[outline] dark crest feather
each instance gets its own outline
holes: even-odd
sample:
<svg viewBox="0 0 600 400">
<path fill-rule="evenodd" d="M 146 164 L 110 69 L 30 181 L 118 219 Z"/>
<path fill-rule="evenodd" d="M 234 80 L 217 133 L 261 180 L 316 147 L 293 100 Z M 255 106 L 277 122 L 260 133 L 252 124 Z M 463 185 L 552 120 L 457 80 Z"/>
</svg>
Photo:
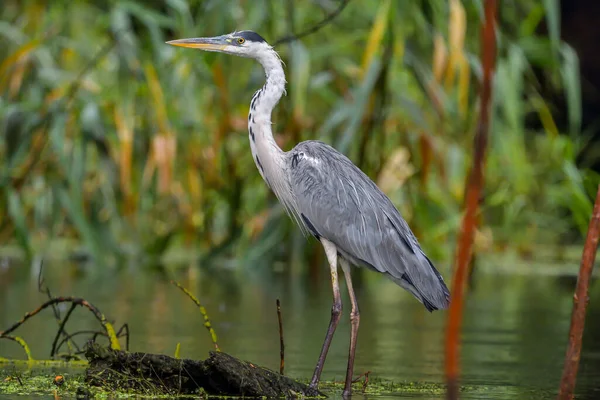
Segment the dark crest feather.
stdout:
<svg viewBox="0 0 600 400">
<path fill-rule="evenodd" d="M 255 32 L 251 31 L 241 31 L 236 33 L 237 36 L 242 37 L 246 40 L 248 41 L 257 42 L 266 42 L 264 38 Z"/>
</svg>

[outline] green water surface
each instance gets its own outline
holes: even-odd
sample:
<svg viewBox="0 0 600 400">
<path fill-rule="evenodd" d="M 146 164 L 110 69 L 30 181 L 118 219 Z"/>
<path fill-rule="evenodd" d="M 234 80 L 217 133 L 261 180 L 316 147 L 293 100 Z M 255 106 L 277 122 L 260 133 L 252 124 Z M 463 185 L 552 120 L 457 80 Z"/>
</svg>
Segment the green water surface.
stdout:
<svg viewBox="0 0 600 400">
<path fill-rule="evenodd" d="M 462 354 L 463 399 L 545 399 L 555 397 L 562 369 L 568 332 L 577 264 L 561 268 L 555 273 L 529 266 L 508 268 L 493 263 L 477 270 L 471 282 L 471 290 L 466 300 Z M 326 268 L 320 276 L 293 276 L 260 266 L 256 268 L 190 268 L 173 276 L 197 295 L 209 312 L 221 349 L 240 358 L 277 370 L 279 366 L 279 340 L 275 300 L 281 298 L 284 326 L 286 375 L 307 380 L 311 376 L 330 316 L 331 290 Z M 384 393 L 356 394 L 356 398 L 403 397 L 425 399 L 443 399 L 443 335 L 447 314 L 439 311 L 430 314 L 411 296 L 393 283 L 367 271 L 354 280 L 361 310 L 361 320 L 355 369 L 357 374 L 368 370 L 373 381 L 403 384 L 399 387 L 383 385 Z M 214 348 L 197 307 L 161 274 L 136 269 L 100 272 L 71 264 L 53 263 L 45 267 L 45 280 L 55 295 L 83 296 L 114 321 L 116 328 L 127 321 L 131 334 L 131 350 L 173 355 L 177 344 L 181 343 L 181 357 L 202 359 Z M 4 329 L 46 299 L 38 290 L 36 267 L 5 263 L 0 269 L 0 329 Z M 577 387 L 577 399 L 600 399 L 600 285 L 593 281 Z M 58 325 L 48 309 L 15 332 L 28 342 L 34 358 L 47 359 Z M 328 356 L 322 379 L 340 381 L 344 379 L 349 339 L 348 299 L 344 292 L 345 311 Z M 99 328 L 96 321 L 85 309 L 78 309 L 67 327 L 68 332 Z M 15 343 L 0 340 L 0 358 L 24 358 L 23 352 Z M 0 367 L 1 377 L 17 373 L 14 366 Z M 341 390 L 333 390 L 332 395 L 338 397 Z M 50 373 L 62 373 L 59 367 Z M 412 384 L 419 390 L 409 390 Z"/>
</svg>

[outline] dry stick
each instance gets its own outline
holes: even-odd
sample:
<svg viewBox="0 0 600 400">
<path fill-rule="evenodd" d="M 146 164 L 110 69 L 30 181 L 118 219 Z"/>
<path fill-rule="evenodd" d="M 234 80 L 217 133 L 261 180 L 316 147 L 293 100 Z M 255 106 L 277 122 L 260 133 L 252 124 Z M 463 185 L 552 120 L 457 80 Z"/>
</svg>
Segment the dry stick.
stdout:
<svg viewBox="0 0 600 400">
<path fill-rule="evenodd" d="M 107 336 L 110 341 L 111 349 L 120 350 L 119 342 L 111 323 L 106 318 L 97 308 L 87 301 L 85 299 L 73 297 L 56 297 L 47 301 L 34 310 L 25 314 L 22 319 L 13 324 L 13 325 L 4 331 L 0 331 L 0 337 L 6 336 L 15 330 L 29 319 L 42 311 L 42 310 L 55 304 L 64 303 L 71 303 L 85 307 L 89 309 L 104 328 Z"/>
<path fill-rule="evenodd" d="M 362 388 L 363 392 L 365 392 L 367 388 L 369 381 L 369 375 L 371 371 L 367 371 L 365 374 L 365 379 L 363 383 L 363 387 Z"/>
<path fill-rule="evenodd" d="M 48 299 L 52 299 L 53 297 L 49 288 L 46 284 L 43 277 L 44 261 L 45 260 L 41 259 L 38 277 L 38 291 L 47 295 Z M 51 306 L 54 314 L 54 316 L 56 321 L 59 326 L 59 333 L 61 330 L 64 337 L 68 337 L 69 333 L 65 330 L 64 331 L 64 326 L 60 329 L 61 321 L 61 314 L 56 304 Z M 82 351 L 76 343 L 67 340 L 67 344 L 69 348 L 69 353 L 72 353 L 71 344 L 76 348 L 76 351 Z M 54 352 L 52 352 L 51 357 L 53 356 Z M 58 349 L 55 350 L 58 352 Z"/>
<path fill-rule="evenodd" d="M 284 376 L 284 339 L 283 334 L 282 317 L 280 301 L 279 299 L 276 300 L 277 312 L 279 329 L 280 345 L 280 374 Z"/>
<path fill-rule="evenodd" d="M 369 374 L 372 372 L 369 370 L 367 371 L 362 373 L 356 378 L 351 382 L 353 383 L 355 383 L 358 382 L 364 375 L 365 379 L 363 383 L 363 389 L 362 387 L 363 392 L 365 392 L 369 381 Z"/>
<path fill-rule="evenodd" d="M 62 321 L 60 322 L 58 331 L 53 341 L 50 357 L 53 358 L 57 351 L 57 344 L 59 339 L 62 333 L 63 334 L 68 335 L 64 330 L 66 324 L 73 311 L 74 311 L 77 306 L 78 305 L 73 303 Z"/>
<path fill-rule="evenodd" d="M 574 296 L 574 301 L 569 336 L 569 342 L 566 354 L 563 372 L 558 397 L 559 400 L 563 400 L 572 399 L 575 386 L 577 373 L 581 354 L 582 341 L 587 305 L 589 301 L 588 292 L 589 283 L 596 255 L 600 232 L 600 185 L 599 185 L 592 216 L 588 229 L 586 240 L 583 251 L 577 283 Z"/>
<path fill-rule="evenodd" d="M 216 351 L 221 352 L 217 342 L 217 337 L 215 332 L 211 324 L 206 310 L 195 296 L 179 283 L 171 280 L 171 283 L 178 287 L 182 291 L 197 305 L 199 309 L 204 318 L 204 325 L 208 330 L 216 350 Z"/>
<path fill-rule="evenodd" d="M 459 367 L 459 340 L 462 317 L 464 287 L 472 254 L 472 246 L 474 237 L 479 200 L 484 179 L 483 174 L 485 155 L 488 137 L 492 86 L 492 77 L 495 60 L 496 48 L 495 26 L 496 6 L 496 0 L 485 0 L 485 20 L 482 27 L 482 56 L 483 78 L 480 100 L 480 114 L 475 136 L 474 149 L 474 159 L 466 190 L 466 211 L 463 218 L 455 262 L 455 268 L 452 280 L 452 298 L 449 311 L 445 345 L 445 367 L 447 383 L 447 398 L 453 400 L 458 398 L 459 387 L 458 383 Z"/>
</svg>

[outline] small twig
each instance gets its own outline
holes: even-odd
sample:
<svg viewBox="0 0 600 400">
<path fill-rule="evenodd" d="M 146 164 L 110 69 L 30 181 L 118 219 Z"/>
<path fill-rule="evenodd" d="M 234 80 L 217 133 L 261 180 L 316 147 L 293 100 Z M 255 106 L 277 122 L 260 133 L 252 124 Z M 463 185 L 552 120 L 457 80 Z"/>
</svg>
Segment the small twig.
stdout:
<svg viewBox="0 0 600 400">
<path fill-rule="evenodd" d="M 44 261 L 40 259 L 40 265 L 38 277 L 38 291 L 47 295 L 50 300 L 52 297 L 49 287 L 45 283 L 43 276 Z M 60 311 L 56 305 L 52 305 L 53 312 L 56 320 L 60 325 L 61 318 Z"/>
<path fill-rule="evenodd" d="M 52 299 L 53 297 L 50 290 L 49 286 L 47 286 L 43 277 L 44 260 L 41 258 L 38 279 L 38 291 L 47 295 L 48 299 Z M 59 309 L 55 303 L 52 308 L 56 321 L 59 326 L 59 335 L 62 330 L 63 337 L 69 337 L 68 332 L 64 329 L 64 325 L 60 329 L 61 323 L 61 314 Z M 69 353 L 73 352 L 71 345 L 75 346 L 76 351 L 82 351 L 76 343 L 67 340 L 67 342 Z M 51 357 L 58 352 L 58 347 L 51 352 Z M 56 343 L 56 338 L 53 344 L 57 344 Z"/>
<path fill-rule="evenodd" d="M 116 336 L 119 338 L 120 337 L 125 336 L 126 342 L 126 351 L 129 351 L 129 345 L 130 337 L 129 328 L 127 323 L 124 323 L 122 327 L 116 332 Z"/>
<path fill-rule="evenodd" d="M 158 381 L 161 387 L 163 387 L 166 392 L 169 396 L 172 396 L 176 393 L 172 393 L 171 389 L 168 384 L 167 386 L 165 383 L 157 372 L 152 364 L 150 364 L 149 367 L 154 376 Z"/>
<path fill-rule="evenodd" d="M 16 336 L 4 335 L 0 335 L 0 339 L 5 339 L 13 341 L 19 344 L 23 349 L 26 354 L 28 362 L 29 361 L 33 361 L 33 357 L 32 357 L 30 349 L 28 345 L 25 341 L 25 340 L 20 337 Z"/>
<path fill-rule="evenodd" d="M 369 381 L 369 375 L 371 372 L 370 370 L 361 374 L 355 379 L 351 382 L 355 383 L 359 381 L 364 375 L 365 379 L 363 383 L 363 389 L 362 387 L 363 392 L 365 392 Z"/>
<path fill-rule="evenodd" d="M 29 319 L 48 307 L 60 303 L 71 303 L 82 306 L 90 310 L 103 327 L 105 330 L 106 334 L 110 341 L 111 349 L 120 350 L 120 345 L 111 323 L 106 318 L 97 308 L 87 301 L 85 299 L 72 297 L 56 297 L 47 301 L 34 310 L 25 314 L 22 319 L 13 324 L 13 325 L 4 331 L 0 331 L 0 337 L 6 336 L 15 330 Z"/>
<path fill-rule="evenodd" d="M 276 40 L 272 46 L 275 46 L 301 39 L 302 38 L 316 32 L 322 28 L 329 23 L 339 15 L 347 5 L 349 2 L 349 0 L 340 0 L 340 3 L 337 9 L 336 9 L 322 20 L 306 30 L 298 34 L 293 33 Z"/>
<path fill-rule="evenodd" d="M 581 353 L 582 339 L 585 322 L 586 310 L 589 300 L 588 294 L 589 290 L 589 283 L 592 272 L 598 246 L 600 231 L 600 185 L 599 185 L 594 207 L 586 238 L 575 292 L 569 336 L 569 342 L 566 354 L 559 392 L 558 399 L 563 400 L 572 399 L 576 380 Z"/>
<path fill-rule="evenodd" d="M 77 306 L 78 305 L 73 303 L 62 321 L 59 326 L 59 328 L 55 337 L 52 345 L 50 357 L 54 357 L 54 356 L 57 351 L 57 344 L 60 337 L 64 332 L 64 328 L 70 316 Z"/>
<path fill-rule="evenodd" d="M 20 376 L 20 374 L 15 368 L 13 372 L 13 375 L 9 375 L 5 380 L 5 381 L 14 379 L 17 380 L 17 381 L 20 386 L 24 386 L 24 384 Z"/>
<path fill-rule="evenodd" d="M 106 333 L 105 333 L 101 331 L 85 330 L 81 330 L 83 331 L 78 331 L 68 335 L 63 338 L 58 344 L 56 350 L 57 353 L 65 342 L 69 340 L 71 340 L 76 336 L 87 334 L 89 334 L 93 335 L 92 340 L 94 343 L 97 336 L 102 336 L 106 337 Z M 77 345 L 77 350 L 76 354 L 80 354 L 84 352 Z M 119 335 L 116 336 L 119 337 Z"/>
<path fill-rule="evenodd" d="M 280 374 L 284 376 L 284 364 L 285 366 L 284 351 L 285 350 L 284 341 L 283 330 L 282 317 L 280 301 L 278 298 L 276 301 L 278 321 L 279 328 L 280 348 Z"/>
<path fill-rule="evenodd" d="M 171 283 L 178 287 L 181 291 L 185 293 L 198 307 L 204 319 L 204 325 L 208 330 L 216 350 L 216 351 L 221 352 L 217 342 L 217 336 L 212 326 L 206 310 L 195 296 L 179 283 L 171 280 Z"/>
</svg>

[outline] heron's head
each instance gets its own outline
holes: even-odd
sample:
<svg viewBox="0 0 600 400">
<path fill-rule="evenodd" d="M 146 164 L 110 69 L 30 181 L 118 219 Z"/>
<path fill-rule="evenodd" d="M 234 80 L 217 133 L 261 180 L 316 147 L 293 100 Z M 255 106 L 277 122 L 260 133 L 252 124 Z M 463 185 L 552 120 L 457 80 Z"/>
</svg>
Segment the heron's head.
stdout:
<svg viewBox="0 0 600 400">
<path fill-rule="evenodd" d="M 267 42 L 258 34 L 252 31 L 241 31 L 215 37 L 181 39 L 165 42 L 168 44 L 176 46 L 199 49 L 206 51 L 225 53 L 244 57 L 259 58 L 261 54 L 271 49 Z"/>
</svg>

